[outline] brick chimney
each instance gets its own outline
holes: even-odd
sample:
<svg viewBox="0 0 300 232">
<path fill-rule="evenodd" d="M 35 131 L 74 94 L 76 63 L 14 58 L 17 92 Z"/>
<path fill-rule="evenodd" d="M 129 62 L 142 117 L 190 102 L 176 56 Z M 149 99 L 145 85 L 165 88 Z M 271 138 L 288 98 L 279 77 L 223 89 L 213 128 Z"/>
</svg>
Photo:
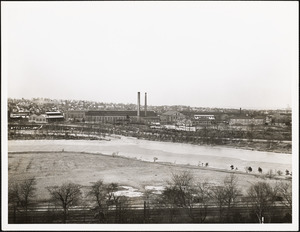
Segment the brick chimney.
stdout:
<svg viewBox="0 0 300 232">
<path fill-rule="evenodd" d="M 140 92 L 138 92 L 138 97 L 137 102 L 138 100 L 137 105 L 137 116 L 139 119 L 140 115 Z"/>
<path fill-rule="evenodd" d="M 147 94 L 145 91 L 145 110 L 144 108 L 145 112 L 145 117 L 147 117 Z"/>
</svg>

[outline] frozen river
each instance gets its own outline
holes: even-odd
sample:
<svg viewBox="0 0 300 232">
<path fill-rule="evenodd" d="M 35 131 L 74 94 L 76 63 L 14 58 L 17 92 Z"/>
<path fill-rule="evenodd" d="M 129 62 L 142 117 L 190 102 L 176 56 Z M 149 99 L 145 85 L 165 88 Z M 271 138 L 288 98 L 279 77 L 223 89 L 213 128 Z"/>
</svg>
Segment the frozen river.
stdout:
<svg viewBox="0 0 300 232">
<path fill-rule="evenodd" d="M 121 139 L 112 139 L 111 141 L 67 140 L 12 140 L 8 141 L 8 151 L 63 151 L 70 151 L 83 152 L 100 153 L 110 155 L 114 152 L 118 152 L 118 155 L 140 159 L 146 161 L 153 161 L 154 156 L 158 158 L 157 162 L 167 162 L 179 164 L 186 164 L 195 165 L 209 163 L 210 167 L 229 169 L 231 164 L 243 171 L 246 166 L 252 166 L 254 174 L 260 166 L 266 173 L 269 169 L 285 171 L 287 169 L 292 171 L 292 155 L 277 153 L 246 150 L 216 146 L 204 146 L 176 143 L 139 140 L 135 138 L 121 137 Z"/>
</svg>

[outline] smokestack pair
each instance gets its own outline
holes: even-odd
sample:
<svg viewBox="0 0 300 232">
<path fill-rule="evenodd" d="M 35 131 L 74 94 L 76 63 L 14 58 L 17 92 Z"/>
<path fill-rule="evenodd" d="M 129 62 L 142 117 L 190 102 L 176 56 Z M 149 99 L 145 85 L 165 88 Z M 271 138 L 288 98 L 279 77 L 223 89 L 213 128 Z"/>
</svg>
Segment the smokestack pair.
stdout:
<svg viewBox="0 0 300 232">
<path fill-rule="evenodd" d="M 140 92 L 138 92 L 138 104 L 137 108 L 138 106 L 137 112 L 137 116 L 140 117 Z M 144 108 L 145 112 L 145 118 L 147 115 L 147 93 L 145 93 L 145 110 Z"/>
</svg>

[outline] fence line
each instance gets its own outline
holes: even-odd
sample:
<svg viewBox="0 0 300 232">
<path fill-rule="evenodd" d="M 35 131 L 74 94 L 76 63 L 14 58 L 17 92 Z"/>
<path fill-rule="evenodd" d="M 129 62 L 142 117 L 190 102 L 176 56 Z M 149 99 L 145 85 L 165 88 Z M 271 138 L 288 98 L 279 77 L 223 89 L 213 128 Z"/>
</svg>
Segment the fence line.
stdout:
<svg viewBox="0 0 300 232">
<path fill-rule="evenodd" d="M 129 205 L 131 204 L 119 204 L 109 208 L 104 207 L 104 210 L 100 210 L 96 207 L 88 206 L 83 206 L 71 207 L 68 211 L 66 223 L 205 223 L 234 222 L 238 223 L 249 222 L 257 223 L 258 221 L 252 210 L 254 203 L 244 202 L 237 202 L 233 207 L 228 209 L 226 206 L 220 208 L 214 203 L 210 202 L 210 204 L 204 205 L 195 205 L 192 207 L 180 207 L 172 206 L 168 207 L 164 205 L 144 201 L 143 204 Z M 23 210 L 17 210 L 10 206 L 8 213 L 8 219 L 9 223 L 63 223 L 63 211 L 62 207 L 50 204 L 43 203 L 34 207 L 30 207 L 27 213 Z M 285 206 L 283 202 L 278 202 L 272 206 L 270 212 L 265 214 L 265 215 L 269 217 L 269 222 L 287 222 L 285 216 L 292 211 Z"/>
</svg>

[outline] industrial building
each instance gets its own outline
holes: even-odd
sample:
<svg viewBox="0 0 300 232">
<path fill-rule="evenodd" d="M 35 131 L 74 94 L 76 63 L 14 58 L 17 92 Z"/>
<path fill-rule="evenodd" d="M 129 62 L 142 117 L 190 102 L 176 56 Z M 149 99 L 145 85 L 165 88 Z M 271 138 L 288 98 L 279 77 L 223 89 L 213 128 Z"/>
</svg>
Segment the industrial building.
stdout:
<svg viewBox="0 0 300 232">
<path fill-rule="evenodd" d="M 254 118 L 241 116 L 239 117 L 237 117 L 229 119 L 229 125 L 252 125 L 250 124 L 257 125 L 261 125 L 265 124 L 265 117 L 256 117 Z"/>
<path fill-rule="evenodd" d="M 175 123 L 179 121 L 181 121 L 187 118 L 186 117 L 184 114 L 183 114 L 177 111 L 168 111 L 164 113 L 160 116 L 160 118 L 162 123 Z"/>
<path fill-rule="evenodd" d="M 64 115 L 60 112 L 46 112 L 47 120 L 49 122 L 60 122 L 64 121 Z"/>
<path fill-rule="evenodd" d="M 37 115 L 35 114 L 30 115 L 28 119 L 28 122 L 33 123 L 47 123 L 56 122 L 60 122 L 64 121 L 64 117 L 62 113 L 60 112 L 46 112 L 46 114 Z"/>
<path fill-rule="evenodd" d="M 129 121 L 132 122 L 139 122 L 137 121 L 144 122 L 151 119 L 149 118 L 156 118 L 157 116 L 155 112 L 153 111 L 147 111 L 146 115 L 145 112 L 134 111 L 89 111 L 85 112 L 85 121 L 88 122 L 102 122 L 113 123 Z M 139 112 L 139 116 L 138 117 L 138 112 Z"/>
<path fill-rule="evenodd" d="M 8 115 L 10 119 L 20 119 L 29 118 L 30 113 L 29 111 L 26 111 L 22 112 L 8 112 Z"/>
<path fill-rule="evenodd" d="M 30 115 L 28 121 L 31 123 L 47 123 L 47 116 L 44 114 L 39 115 L 33 114 L 34 115 Z"/>
<path fill-rule="evenodd" d="M 137 111 L 128 111 L 112 110 L 106 111 L 108 110 L 92 111 L 70 111 L 66 112 L 66 120 L 99 123 L 99 122 L 106 123 L 114 123 L 143 122 L 141 123 L 154 122 L 159 121 L 159 117 L 157 115 L 154 111 L 147 111 L 147 93 L 145 93 L 145 102 L 144 111 L 141 110 L 140 97 L 140 92 L 138 92 L 137 101 Z"/>
<path fill-rule="evenodd" d="M 163 123 L 174 123 L 178 124 L 183 123 L 186 125 L 204 125 L 208 126 L 214 123 L 216 118 L 215 119 L 215 115 L 211 114 L 202 114 L 191 112 L 187 112 L 181 111 L 183 112 L 173 111 L 167 111 L 160 116 L 162 124 Z"/>
<path fill-rule="evenodd" d="M 65 116 L 66 120 L 78 122 L 84 122 L 85 120 L 85 116 L 87 111 L 79 110 L 74 110 L 72 111 L 67 111 L 65 114 Z"/>
</svg>

